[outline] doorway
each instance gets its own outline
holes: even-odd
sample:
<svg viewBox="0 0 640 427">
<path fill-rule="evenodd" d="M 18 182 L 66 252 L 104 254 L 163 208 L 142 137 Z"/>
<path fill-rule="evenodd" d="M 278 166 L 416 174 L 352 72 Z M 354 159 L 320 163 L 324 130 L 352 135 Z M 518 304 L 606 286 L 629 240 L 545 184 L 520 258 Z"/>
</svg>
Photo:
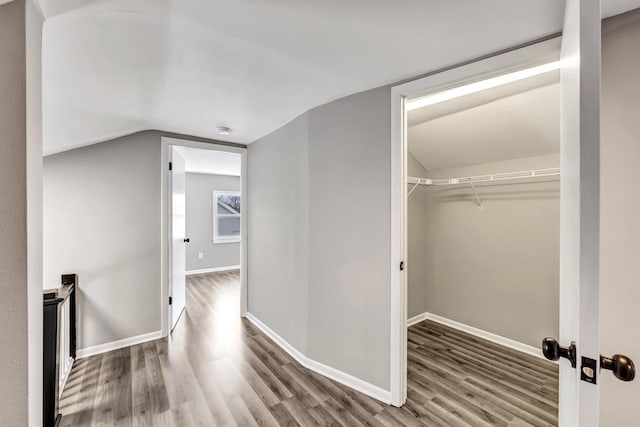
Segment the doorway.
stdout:
<svg viewBox="0 0 640 427">
<path fill-rule="evenodd" d="M 633 379 L 634 366 L 626 356 L 617 355 L 610 358 L 600 354 L 599 320 L 600 210 L 600 42 L 601 16 L 598 2 L 587 3 L 571 0 L 567 2 L 562 36 L 520 46 L 433 73 L 421 79 L 391 88 L 392 143 L 391 168 L 392 197 L 391 212 L 391 266 L 390 295 L 391 354 L 390 361 L 391 403 L 399 407 L 407 401 L 407 277 L 405 263 L 407 251 L 406 190 L 407 182 L 406 138 L 407 125 L 406 102 L 414 97 L 424 97 L 468 84 L 490 80 L 498 76 L 561 60 L 561 114 L 560 169 L 562 173 L 560 208 L 559 340 L 548 338 L 542 339 L 541 348 L 547 358 L 559 361 L 558 425 L 598 425 L 600 370 L 612 370 L 619 380 L 628 381 Z M 616 366 L 625 368 L 625 376 Z"/>
<path fill-rule="evenodd" d="M 427 95 L 407 98 L 407 200 L 408 398 L 417 401 L 427 383 L 437 396 L 432 403 L 455 413 L 472 424 L 483 421 L 522 422 L 538 425 L 557 424 L 558 388 L 558 365 L 545 359 L 540 348 L 541 337 L 559 335 L 560 131 L 560 63 L 554 60 Z"/>
<path fill-rule="evenodd" d="M 399 406 L 406 402 L 408 382 L 409 359 L 407 346 L 420 347 L 420 338 L 440 343 L 424 351 L 437 358 L 438 347 L 449 356 L 454 352 L 466 354 L 457 363 L 473 365 L 473 359 L 497 357 L 505 344 L 511 353 L 504 352 L 505 363 L 514 367 L 513 376 L 517 377 L 519 355 L 531 362 L 530 373 L 539 370 L 546 375 L 543 405 L 549 404 L 545 414 L 537 414 L 544 422 L 553 423 L 557 414 L 557 371 L 549 362 L 541 359 L 535 337 L 541 331 L 531 331 L 528 337 L 511 335 L 505 330 L 514 325 L 502 321 L 501 332 L 491 324 L 510 310 L 518 310 L 512 303 L 519 300 L 523 306 L 529 302 L 521 295 L 506 303 L 504 312 L 481 302 L 481 297 L 490 299 L 491 289 L 482 292 L 483 276 L 489 283 L 493 279 L 488 261 L 508 248 L 490 238 L 491 230 L 478 228 L 493 215 L 503 216 L 494 207 L 527 198 L 512 191 L 519 187 L 539 199 L 540 194 L 552 192 L 547 216 L 553 219 L 547 230 L 533 211 L 528 214 L 547 232 L 546 247 L 555 247 L 555 255 L 547 256 L 546 286 L 553 295 L 544 309 L 551 314 L 551 328 L 538 338 L 558 334 L 558 312 L 559 168 L 559 105 L 555 105 L 555 125 L 546 135 L 554 134 L 554 143 L 538 146 L 521 141 L 496 147 L 481 148 L 483 137 L 494 138 L 489 134 L 481 134 L 492 126 L 485 120 L 470 118 L 482 124 L 479 129 L 467 129 L 466 143 L 455 142 L 464 132 L 464 115 L 487 114 L 491 107 L 501 109 L 503 116 L 509 116 L 508 102 L 526 102 L 526 96 L 517 94 L 552 91 L 558 104 L 560 39 L 550 39 L 393 88 L 392 132 L 402 149 L 392 151 L 392 173 L 400 186 L 391 188 L 398 205 L 392 206 L 392 253 L 401 267 L 401 274 L 392 274 L 392 284 L 402 291 L 392 295 L 392 367 L 391 374 L 392 404 Z M 418 308 L 420 298 L 411 282 L 436 283 L 435 289 L 426 289 L 427 308 Z M 459 280 L 465 271 L 471 274 L 464 279 L 471 288 L 461 288 L 456 301 L 453 286 L 444 282 Z M 416 229 L 415 213 L 422 198 L 425 217 L 421 225 L 432 233 Z M 408 341 L 407 325 L 410 318 L 413 324 L 423 322 L 421 331 L 411 331 L 413 342 Z M 494 232 L 503 228 L 504 217 L 496 220 Z M 427 192 L 440 203 L 429 203 L 424 199 Z M 461 122 L 449 127 L 449 140 L 445 135 L 453 117 Z M 473 309 L 480 315 L 487 313 L 485 318 L 473 319 Z M 495 291 L 513 295 L 514 288 Z M 429 253 L 411 254 L 412 247 Z M 463 245 L 467 238 L 475 238 L 473 244 Z M 514 228 L 526 229 L 521 220 Z M 520 258 L 520 267 L 525 266 L 527 261 Z M 526 212 L 526 207 L 520 206 L 520 213 Z M 471 343 L 471 348 L 463 348 L 465 343 Z M 554 89 L 537 89 L 554 85 Z M 463 300 L 470 304 L 465 310 Z M 498 265 L 494 271 L 503 272 Z M 524 419 L 531 414 L 520 414 Z M 423 132 L 421 145 L 419 131 Z M 529 289 L 531 296 L 537 291 Z"/>
<path fill-rule="evenodd" d="M 219 276 L 229 283 L 234 282 L 239 287 L 240 303 L 235 309 L 240 317 L 246 314 L 247 291 L 246 270 L 246 203 L 242 202 L 246 190 L 246 150 L 241 148 L 168 138 L 162 138 L 163 190 L 163 239 L 163 292 L 166 296 L 163 300 L 163 336 L 167 335 L 178 325 L 185 309 L 188 311 L 187 285 L 202 279 L 214 280 Z"/>
</svg>

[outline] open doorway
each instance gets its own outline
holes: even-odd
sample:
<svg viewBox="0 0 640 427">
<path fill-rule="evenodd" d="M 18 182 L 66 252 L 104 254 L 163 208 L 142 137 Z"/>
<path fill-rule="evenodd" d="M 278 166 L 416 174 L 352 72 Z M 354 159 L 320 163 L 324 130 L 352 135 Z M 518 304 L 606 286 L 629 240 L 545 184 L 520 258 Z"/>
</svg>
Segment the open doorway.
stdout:
<svg viewBox="0 0 640 427">
<path fill-rule="evenodd" d="M 407 208 L 408 340 L 408 387 L 417 394 L 426 380 L 435 390 L 457 387 L 461 381 L 475 397 L 467 402 L 464 393 L 452 402 L 443 401 L 443 405 L 462 406 L 459 412 L 473 420 L 483 414 L 473 411 L 475 404 L 483 407 L 487 418 L 511 422 L 515 419 L 535 424 L 557 424 L 558 375 L 557 365 L 545 360 L 539 347 L 542 337 L 558 335 L 559 299 L 560 156 L 560 82 L 558 61 L 523 69 L 525 77 L 512 81 L 502 74 L 500 84 L 474 92 L 468 84 L 458 87 L 460 95 L 447 100 L 441 93 L 407 100 L 407 170 L 408 192 Z M 433 381 L 442 373 L 449 374 Z"/>
<path fill-rule="evenodd" d="M 244 236 L 244 174 L 245 153 L 244 149 L 163 138 L 164 152 L 167 158 L 168 170 L 166 186 L 166 227 L 167 261 L 166 265 L 167 291 L 166 334 L 179 327 L 184 311 L 189 312 L 189 304 L 208 304 L 203 295 L 218 289 L 215 300 L 216 310 L 237 318 L 244 316 L 246 304 L 246 279 L 244 266 L 246 246 Z"/>
<path fill-rule="evenodd" d="M 474 64 L 393 88 L 403 102 L 392 104 L 403 121 L 393 122 L 402 147 L 394 164 L 403 184 L 397 193 L 402 202 L 392 212 L 392 236 L 402 273 L 396 277 L 404 294 L 392 295 L 392 330 L 395 316 L 400 317 L 400 330 L 394 338 L 401 348 L 392 348 L 392 404 L 429 407 L 436 416 L 455 414 L 465 423 L 522 422 L 538 425 L 558 423 L 558 364 L 545 360 L 540 349 L 541 338 L 559 334 L 560 195 L 560 70 L 558 40 L 551 40 Z"/>
</svg>

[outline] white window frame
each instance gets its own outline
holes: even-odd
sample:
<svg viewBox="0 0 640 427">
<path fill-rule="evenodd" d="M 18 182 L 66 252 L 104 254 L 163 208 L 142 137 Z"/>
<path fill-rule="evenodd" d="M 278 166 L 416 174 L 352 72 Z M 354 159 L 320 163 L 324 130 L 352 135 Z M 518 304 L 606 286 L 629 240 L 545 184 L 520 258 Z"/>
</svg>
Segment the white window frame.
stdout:
<svg viewBox="0 0 640 427">
<path fill-rule="evenodd" d="M 217 204 L 218 196 L 223 195 L 238 196 L 241 200 L 241 211 L 242 209 L 242 199 L 240 191 L 213 191 L 213 240 L 212 238 L 214 244 L 223 243 L 239 243 L 241 240 L 241 235 L 235 236 L 220 236 L 218 232 L 218 221 L 220 217 L 237 217 L 241 222 L 241 213 L 235 214 L 218 214 Z M 241 226 L 242 229 L 242 223 Z"/>
</svg>

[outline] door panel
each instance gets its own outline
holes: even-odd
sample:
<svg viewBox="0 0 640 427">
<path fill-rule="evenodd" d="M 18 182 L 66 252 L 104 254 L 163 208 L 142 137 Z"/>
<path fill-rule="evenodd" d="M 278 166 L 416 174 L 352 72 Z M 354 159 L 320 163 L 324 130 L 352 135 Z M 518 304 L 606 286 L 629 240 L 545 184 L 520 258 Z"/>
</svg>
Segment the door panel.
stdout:
<svg viewBox="0 0 640 427">
<path fill-rule="evenodd" d="M 602 122 L 601 191 L 601 268 L 600 320 L 601 354 L 608 356 L 617 353 L 625 354 L 636 362 L 640 362 L 640 334 L 636 325 L 640 324 L 640 262 L 640 228 L 637 223 L 640 216 L 640 193 L 634 184 L 640 156 L 640 144 L 637 139 L 640 134 L 640 85 L 638 79 L 640 68 L 640 55 L 636 54 L 640 41 L 640 9 L 632 12 L 605 20 L 603 28 L 602 53 L 602 87 L 601 118 Z M 609 371 L 601 371 L 600 426 L 626 426 L 637 425 L 640 418 L 640 382 L 637 377 L 632 383 L 619 381 Z"/>
<path fill-rule="evenodd" d="M 568 360 L 560 359 L 559 394 L 559 426 L 596 426 L 598 421 L 598 385 L 580 380 L 581 356 L 599 360 L 598 320 L 599 298 L 599 157 L 600 131 L 599 125 L 600 59 L 600 2 L 596 0 L 567 0 L 562 45 L 562 73 L 561 208 L 560 329 L 560 344 L 567 347 L 574 340 L 577 345 L 577 369 L 572 368 Z"/>
<path fill-rule="evenodd" d="M 171 270 L 170 275 L 171 279 L 170 294 L 172 299 L 171 312 L 171 330 L 174 329 L 185 307 L 186 300 L 185 277 L 186 251 L 185 252 L 186 224 L 186 203 L 185 196 L 186 185 L 185 162 L 182 156 L 172 146 L 171 153 L 171 160 L 172 164 L 171 177 L 171 188 L 172 192 L 171 205 Z"/>
</svg>

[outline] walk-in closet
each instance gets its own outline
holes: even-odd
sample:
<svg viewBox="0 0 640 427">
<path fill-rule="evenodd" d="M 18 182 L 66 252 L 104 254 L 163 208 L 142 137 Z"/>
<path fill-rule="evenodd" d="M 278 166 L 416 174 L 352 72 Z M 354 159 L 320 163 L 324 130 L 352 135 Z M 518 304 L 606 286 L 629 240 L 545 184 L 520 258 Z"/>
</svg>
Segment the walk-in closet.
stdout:
<svg viewBox="0 0 640 427">
<path fill-rule="evenodd" d="M 560 144 L 560 86 L 558 69 L 550 69 L 535 75 L 460 95 L 444 96 L 435 95 L 407 103 L 407 234 L 408 256 L 408 370 L 410 392 L 427 393 L 416 384 L 448 390 L 458 389 L 462 383 L 470 394 L 452 395 L 450 404 L 468 410 L 486 399 L 512 399 L 510 413 L 522 409 L 520 416 L 535 425 L 557 423 L 557 365 L 543 359 L 540 349 L 541 338 L 558 332 L 559 294 Z"/>
</svg>

